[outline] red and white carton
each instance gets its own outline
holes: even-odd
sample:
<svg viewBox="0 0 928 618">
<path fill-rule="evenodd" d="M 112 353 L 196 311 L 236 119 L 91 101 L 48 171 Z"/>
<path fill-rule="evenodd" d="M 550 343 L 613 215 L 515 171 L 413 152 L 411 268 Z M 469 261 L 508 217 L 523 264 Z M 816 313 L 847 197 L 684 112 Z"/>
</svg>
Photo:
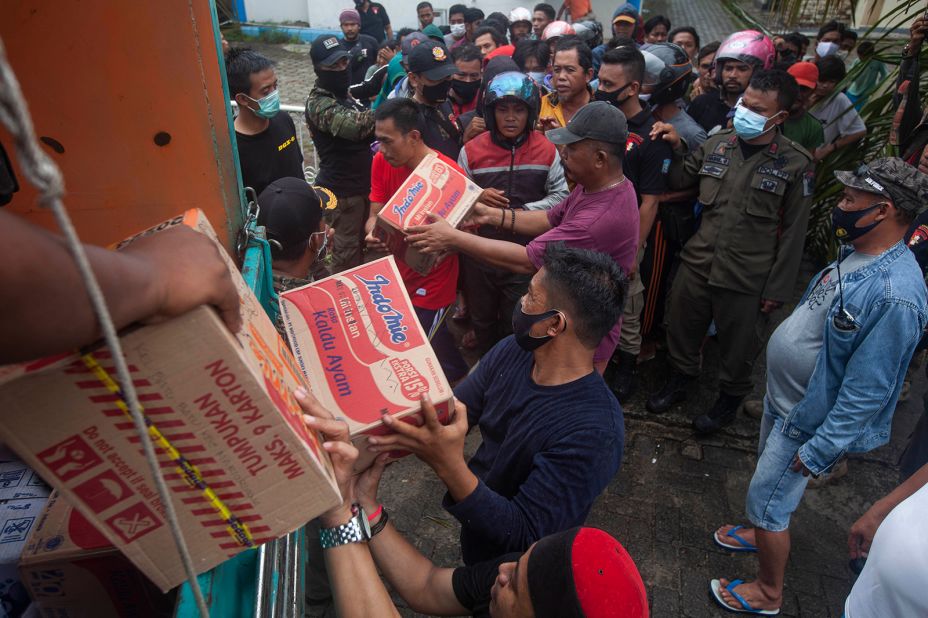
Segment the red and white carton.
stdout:
<svg viewBox="0 0 928 618">
<path fill-rule="evenodd" d="M 244 550 L 290 532 L 341 502 L 331 465 L 316 433 L 306 428 L 292 390 L 305 384 L 298 366 L 259 303 L 224 250 L 220 247 L 239 292 L 243 328 L 233 337 L 212 308 L 202 307 L 167 322 L 127 329 L 120 340 L 144 411 L 153 428 L 150 434 L 198 574 Z M 19 365 L 0 386 L 0 438 L 96 526 L 100 532 L 162 590 L 169 590 L 186 579 L 135 425 L 124 411 L 110 350 L 102 346 L 91 350 L 90 357 L 68 354 Z M 178 225 L 187 225 L 216 241 L 216 236 L 200 210 L 192 210 L 141 234 L 145 235 Z"/>
<path fill-rule="evenodd" d="M 55 491 L 49 499 L 28 539 L 19 564 L 19 574 L 39 616 L 51 618 L 68 617 L 118 618 L 128 616 L 139 618 L 155 618 L 171 614 L 173 597 L 163 594 L 78 511 Z"/>
<path fill-rule="evenodd" d="M 430 153 L 422 161 L 379 212 L 374 234 L 387 245 L 391 253 L 400 258 L 411 268 L 421 274 L 426 274 L 444 257 L 421 253 L 405 242 L 406 228 L 430 223 L 427 213 L 439 214 L 455 228 L 468 217 L 482 190 L 464 174 L 443 161 L 434 153 Z"/>
<path fill-rule="evenodd" d="M 341 416 L 348 422 L 353 440 L 361 453 L 355 470 L 364 470 L 375 459 L 366 449 L 367 436 L 390 433 L 382 421 L 383 415 L 406 418 L 421 411 L 420 396 L 427 392 L 443 422 L 449 417 L 453 407 L 453 393 L 415 313 L 393 257 L 389 256 L 326 278 L 312 284 L 285 292 L 280 297 L 281 310 L 291 348 L 317 399 L 336 416 Z"/>
</svg>

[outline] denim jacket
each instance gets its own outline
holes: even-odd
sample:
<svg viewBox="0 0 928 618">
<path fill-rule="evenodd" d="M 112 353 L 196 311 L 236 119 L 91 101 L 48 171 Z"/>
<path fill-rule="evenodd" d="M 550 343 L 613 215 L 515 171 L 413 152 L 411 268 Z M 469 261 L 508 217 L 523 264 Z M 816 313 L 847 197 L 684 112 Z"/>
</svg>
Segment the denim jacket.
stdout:
<svg viewBox="0 0 928 618">
<path fill-rule="evenodd" d="M 835 316 L 840 313 L 840 294 L 836 291 L 827 315 L 822 345 L 804 397 L 787 415 L 782 431 L 792 438 L 805 441 L 798 454 L 805 466 L 815 475 L 825 472 L 846 452 L 867 452 L 889 441 L 892 416 L 909 362 L 928 320 L 928 296 L 922 274 L 912 253 L 903 242 L 899 242 L 865 266 L 842 277 L 844 307 L 854 320 L 842 329 L 835 322 Z M 810 283 L 800 303 L 804 302 L 822 275 L 820 272 Z M 841 259 L 852 251 L 846 248 L 840 255 Z"/>
</svg>

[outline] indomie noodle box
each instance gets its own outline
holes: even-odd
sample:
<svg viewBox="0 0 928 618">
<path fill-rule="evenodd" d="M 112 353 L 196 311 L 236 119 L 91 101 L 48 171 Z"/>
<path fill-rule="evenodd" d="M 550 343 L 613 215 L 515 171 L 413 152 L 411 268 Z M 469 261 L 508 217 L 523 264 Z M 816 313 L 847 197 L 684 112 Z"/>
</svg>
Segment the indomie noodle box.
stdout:
<svg viewBox="0 0 928 618">
<path fill-rule="evenodd" d="M 284 292 L 280 300 L 282 314 L 294 356 L 311 385 L 315 397 L 336 416 L 341 416 L 348 422 L 354 442 L 362 454 L 355 468 L 360 471 L 372 464 L 374 456 L 366 450 L 366 436 L 390 432 L 381 419 L 387 413 L 401 419 L 420 412 L 420 395 L 427 393 L 436 407 L 440 419 L 446 421 L 453 409 L 453 394 L 424 331 L 419 323 L 392 256 L 336 274 L 304 287 Z"/>
<path fill-rule="evenodd" d="M 420 253 L 405 241 L 405 228 L 430 223 L 426 214 L 431 213 L 441 216 L 455 228 L 469 215 L 482 190 L 465 175 L 448 165 L 433 153 L 426 156 L 379 212 L 374 234 L 387 245 L 393 255 L 399 257 L 411 268 L 422 274 L 427 274 L 442 257 Z"/>
<path fill-rule="evenodd" d="M 315 432 L 307 429 L 292 391 L 305 383 L 292 355 L 230 258 L 216 242 L 239 292 L 243 329 L 233 336 L 212 308 L 201 307 L 169 321 L 127 329 L 119 335 L 129 368 L 149 425 L 147 438 L 152 441 L 198 574 L 240 552 L 290 532 L 341 502 L 331 463 Z M 17 366 L 0 374 L 0 438 L 84 515 L 102 535 L 165 592 L 186 579 L 137 431 L 130 419 L 109 348 L 97 346 L 84 355 L 65 354 Z M 200 210 L 191 210 L 139 235 L 146 235 L 184 224 L 216 241 L 215 234 Z"/>
</svg>

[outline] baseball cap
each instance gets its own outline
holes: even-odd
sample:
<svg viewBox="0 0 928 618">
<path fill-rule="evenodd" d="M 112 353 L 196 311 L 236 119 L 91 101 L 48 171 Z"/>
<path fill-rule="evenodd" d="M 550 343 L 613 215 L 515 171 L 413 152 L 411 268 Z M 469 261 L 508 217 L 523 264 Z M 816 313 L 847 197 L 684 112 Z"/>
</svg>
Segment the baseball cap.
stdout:
<svg viewBox="0 0 928 618">
<path fill-rule="evenodd" d="M 414 48 L 410 54 L 407 63 L 408 72 L 423 75 L 429 80 L 438 81 L 457 73 L 457 68 L 443 44 L 429 40 L 421 43 Z"/>
<path fill-rule="evenodd" d="M 272 256 L 290 253 L 294 247 L 303 247 L 313 233 L 319 231 L 319 224 L 322 219 L 324 210 L 334 208 L 338 203 L 334 195 L 326 189 L 309 185 L 303 178 L 285 177 L 273 181 L 262 191 L 258 198 L 259 211 L 258 224 L 265 227 L 268 240 L 272 248 Z"/>
<path fill-rule="evenodd" d="M 879 158 L 868 164 L 863 164 L 854 171 L 834 171 L 835 177 L 846 186 L 870 193 L 874 193 L 889 198 L 897 208 L 918 214 L 923 213 L 928 206 L 928 176 L 898 157 Z"/>
<path fill-rule="evenodd" d="M 798 85 L 814 89 L 816 87 L 819 75 L 818 67 L 813 62 L 796 62 L 788 68 L 787 72 L 794 77 Z"/>
<path fill-rule="evenodd" d="M 626 22 L 634 24 L 636 23 L 636 19 L 632 15 L 626 14 L 617 15 L 613 21 L 613 23 L 622 22 Z"/>
<path fill-rule="evenodd" d="M 604 618 L 618 616 L 625 618 L 647 618 L 649 614 L 646 589 L 634 562 L 623 546 L 606 532 L 595 528 L 579 527 L 544 537 L 533 546 L 527 562 L 529 595 L 537 618 Z"/>
<path fill-rule="evenodd" d="M 310 53 L 311 62 L 316 65 L 328 67 L 342 59 L 349 57 L 349 53 L 342 47 L 340 41 L 334 36 L 326 36 L 316 37 L 311 46 Z"/>
<path fill-rule="evenodd" d="M 626 117 L 620 110 L 605 101 L 593 101 L 578 110 L 565 127 L 548 130 L 545 134 L 548 140 L 557 145 L 569 144 L 586 139 L 591 139 L 616 144 L 626 144 L 628 133 Z"/>
<path fill-rule="evenodd" d="M 404 58 L 408 59 L 410 56 L 413 49 L 420 44 L 429 40 L 427 35 L 417 31 L 418 32 L 413 32 L 404 37 L 400 47 Z"/>
</svg>

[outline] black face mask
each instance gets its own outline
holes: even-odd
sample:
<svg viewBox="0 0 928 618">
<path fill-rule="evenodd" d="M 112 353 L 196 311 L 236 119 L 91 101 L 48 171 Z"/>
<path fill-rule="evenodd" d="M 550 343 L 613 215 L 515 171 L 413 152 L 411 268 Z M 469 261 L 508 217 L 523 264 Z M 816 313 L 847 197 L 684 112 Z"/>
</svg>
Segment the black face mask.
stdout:
<svg viewBox="0 0 928 618">
<path fill-rule="evenodd" d="M 447 100 L 451 85 L 451 81 L 444 81 L 440 83 L 432 85 L 424 85 L 420 86 L 420 93 L 425 101 L 436 104 L 442 103 Z"/>
<path fill-rule="evenodd" d="M 614 91 L 608 92 L 598 89 L 594 94 L 594 99 L 598 101 L 604 101 L 618 108 L 629 98 L 627 97 L 620 101 L 618 98 L 620 94 L 630 86 L 632 82 L 629 83 Z"/>
<path fill-rule="evenodd" d="M 464 103 L 470 103 L 476 95 L 480 87 L 481 83 L 480 81 L 473 81 L 467 82 L 455 79 L 452 79 L 451 84 L 451 88 L 457 96 L 458 100 Z"/>
<path fill-rule="evenodd" d="M 862 210 L 854 211 L 846 211 L 835 206 L 832 212 L 832 226 L 833 232 L 838 240 L 845 243 L 849 243 L 869 232 L 882 222 L 881 220 L 862 227 L 857 227 L 857 222 L 869 213 L 883 204 L 883 201 Z"/>
<path fill-rule="evenodd" d="M 540 347 L 552 339 L 554 337 L 549 335 L 541 337 L 535 337 L 530 334 L 531 327 L 536 323 L 562 313 L 554 309 L 538 314 L 527 314 L 522 311 L 521 305 L 521 301 L 518 301 L 514 308 L 512 320 L 512 327 L 516 342 L 523 349 L 530 352 Z"/>
<path fill-rule="evenodd" d="M 332 93 L 337 97 L 342 98 L 347 97 L 350 79 L 348 69 L 339 71 L 327 71 L 321 70 L 316 73 L 317 82 L 320 87 Z"/>
</svg>

